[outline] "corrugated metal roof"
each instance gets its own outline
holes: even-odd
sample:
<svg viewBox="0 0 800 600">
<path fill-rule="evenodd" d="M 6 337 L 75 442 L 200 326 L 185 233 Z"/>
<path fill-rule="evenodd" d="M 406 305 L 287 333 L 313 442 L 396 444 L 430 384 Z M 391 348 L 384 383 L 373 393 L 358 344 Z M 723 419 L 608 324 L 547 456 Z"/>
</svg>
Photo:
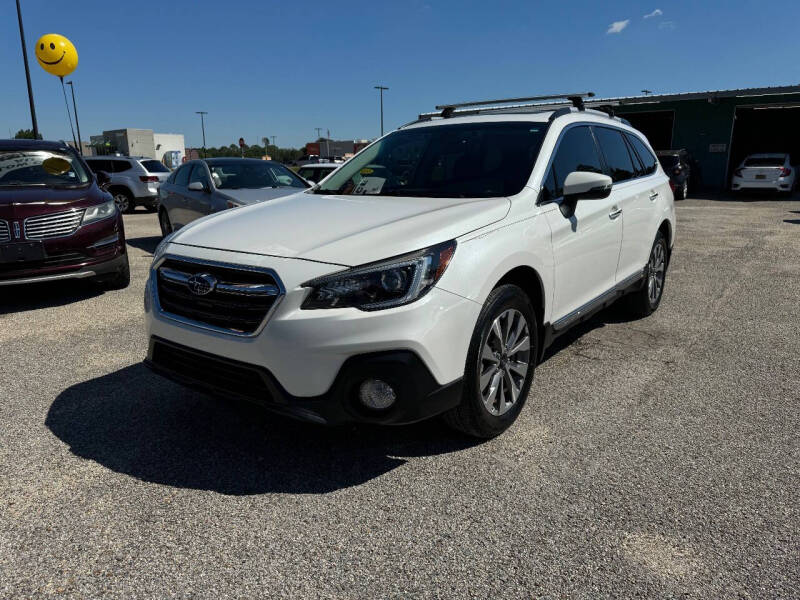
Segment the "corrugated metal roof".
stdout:
<svg viewBox="0 0 800 600">
<path fill-rule="evenodd" d="M 750 97 L 791 94 L 800 94 L 800 85 L 792 85 L 788 86 L 779 86 L 755 88 L 747 88 L 723 90 L 713 90 L 694 92 L 687 92 L 664 94 L 652 94 L 648 95 L 601 98 L 593 98 L 586 101 L 587 106 L 594 105 L 614 104 L 618 105 L 635 104 L 715 98 Z"/>
</svg>

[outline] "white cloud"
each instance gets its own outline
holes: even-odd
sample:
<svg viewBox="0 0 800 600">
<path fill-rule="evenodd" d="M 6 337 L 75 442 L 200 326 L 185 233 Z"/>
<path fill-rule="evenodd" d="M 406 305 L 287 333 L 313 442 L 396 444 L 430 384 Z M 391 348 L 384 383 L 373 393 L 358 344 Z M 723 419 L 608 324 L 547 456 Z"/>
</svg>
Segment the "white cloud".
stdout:
<svg viewBox="0 0 800 600">
<path fill-rule="evenodd" d="M 655 17 L 662 16 L 663 15 L 663 11 L 661 9 L 657 8 L 655 10 L 650 13 L 643 16 L 644 19 L 647 19 Z"/>
<path fill-rule="evenodd" d="M 674 30 L 676 27 L 676 23 L 673 21 L 664 21 L 660 23 L 659 24 L 658 28 L 662 30 Z"/>
<path fill-rule="evenodd" d="M 607 34 L 617 34 L 622 32 L 630 23 L 630 19 L 626 19 L 626 20 L 614 22 L 610 25 L 607 31 Z"/>
</svg>

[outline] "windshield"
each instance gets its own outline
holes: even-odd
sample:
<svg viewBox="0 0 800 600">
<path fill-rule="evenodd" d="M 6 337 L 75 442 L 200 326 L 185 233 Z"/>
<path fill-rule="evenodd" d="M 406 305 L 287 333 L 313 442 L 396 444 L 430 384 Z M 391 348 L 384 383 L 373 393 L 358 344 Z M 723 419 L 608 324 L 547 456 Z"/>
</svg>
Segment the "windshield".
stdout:
<svg viewBox="0 0 800 600">
<path fill-rule="evenodd" d="M 305 189 L 308 185 L 291 171 L 282 165 L 265 161 L 252 160 L 246 161 L 207 162 L 217 189 L 261 189 L 266 188 L 289 187 Z"/>
<path fill-rule="evenodd" d="M 316 189 L 315 193 L 456 198 L 493 197 L 511 196 L 517 193 L 526 185 L 546 131 L 546 124 L 537 122 L 502 122 L 441 125 L 396 131 L 366 148 L 341 167 Z"/>
<path fill-rule="evenodd" d="M 765 157 L 749 158 L 745 161 L 744 166 L 749 167 L 774 167 L 783 166 L 786 158 L 782 157 Z"/>
<path fill-rule="evenodd" d="M 145 161 L 140 161 L 142 165 L 148 172 L 155 173 L 169 173 L 170 171 L 166 166 L 157 160 L 143 160 Z"/>
<path fill-rule="evenodd" d="M 63 188 L 84 186 L 89 184 L 91 177 L 78 159 L 73 154 L 52 150 L 0 150 L 0 187 L 27 187 L 34 186 Z"/>
</svg>

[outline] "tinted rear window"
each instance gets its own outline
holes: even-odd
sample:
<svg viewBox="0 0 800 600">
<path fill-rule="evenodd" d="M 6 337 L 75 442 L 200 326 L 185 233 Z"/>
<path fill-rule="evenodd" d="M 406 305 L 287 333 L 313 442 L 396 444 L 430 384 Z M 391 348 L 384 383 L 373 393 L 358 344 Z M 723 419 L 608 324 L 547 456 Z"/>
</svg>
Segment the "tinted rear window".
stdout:
<svg viewBox="0 0 800 600">
<path fill-rule="evenodd" d="M 147 160 L 143 161 L 140 161 L 142 165 L 148 172 L 155 173 L 166 173 L 170 172 L 168 168 L 160 162 L 156 160 Z"/>
<path fill-rule="evenodd" d="M 785 161 L 785 157 L 761 157 L 759 158 L 749 158 L 744 162 L 744 166 L 749 167 L 776 167 L 783 166 Z"/>
<path fill-rule="evenodd" d="M 111 164 L 114 173 L 124 172 L 129 170 L 133 167 L 129 161 L 111 160 Z"/>
<path fill-rule="evenodd" d="M 605 157 L 608 169 L 608 173 L 614 182 L 624 181 L 634 177 L 634 167 L 626 144 L 622 136 L 621 131 L 604 127 L 597 127 L 595 130 L 599 144 Z"/>
</svg>

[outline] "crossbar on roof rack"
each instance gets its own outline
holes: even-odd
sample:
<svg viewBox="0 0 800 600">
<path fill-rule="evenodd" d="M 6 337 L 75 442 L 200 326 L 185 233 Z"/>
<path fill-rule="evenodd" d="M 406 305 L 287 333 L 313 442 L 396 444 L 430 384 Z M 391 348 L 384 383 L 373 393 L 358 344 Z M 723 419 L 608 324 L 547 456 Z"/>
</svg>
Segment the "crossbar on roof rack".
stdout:
<svg viewBox="0 0 800 600">
<path fill-rule="evenodd" d="M 517 103 L 560 99 L 585 98 L 595 97 L 593 92 L 583 92 L 581 93 L 559 94 L 501 99 L 477 101 L 439 105 L 435 107 L 438 110 L 443 110 L 449 108 L 453 109 L 466 107 L 483 106 L 498 104 Z"/>
</svg>

